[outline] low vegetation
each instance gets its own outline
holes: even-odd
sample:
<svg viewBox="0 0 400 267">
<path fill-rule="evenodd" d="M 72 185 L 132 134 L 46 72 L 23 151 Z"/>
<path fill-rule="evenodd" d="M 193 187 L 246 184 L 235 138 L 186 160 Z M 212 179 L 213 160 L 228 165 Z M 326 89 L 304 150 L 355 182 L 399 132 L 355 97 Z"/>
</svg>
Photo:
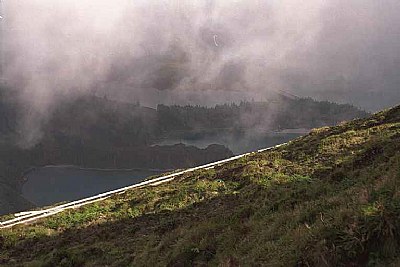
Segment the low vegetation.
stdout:
<svg viewBox="0 0 400 267">
<path fill-rule="evenodd" d="M 330 128 L 326 127 L 313 130 L 310 134 L 273 150 L 253 154 L 213 169 L 188 173 L 167 184 L 134 190 L 76 210 L 70 210 L 29 225 L 20 226 L 0 231 L 0 264 L 7 266 L 128 266 L 304 266 L 400 266 L 400 143 L 400 106 L 368 117 Z"/>
<path fill-rule="evenodd" d="M 243 102 L 239 104 L 219 105 L 213 107 L 187 106 L 171 106 L 159 105 L 156 109 L 142 106 L 138 103 L 125 103 L 93 95 L 63 96 L 63 101 L 52 108 L 45 118 L 39 114 L 33 114 L 34 111 L 19 98 L 19 91 L 15 88 L 4 87 L 0 86 L 0 194 L 0 215 L 23 210 L 33 205 L 19 196 L 28 171 L 38 167 L 48 165 L 73 165 L 89 168 L 139 168 L 162 169 L 185 168 L 199 165 L 231 156 L 233 152 L 221 145 L 212 145 L 204 149 L 181 145 L 156 145 L 165 142 L 177 143 L 184 139 L 195 140 L 207 139 L 209 143 L 215 143 L 215 136 L 220 135 L 228 138 L 245 138 L 247 132 L 252 133 L 254 129 L 268 126 L 269 130 L 279 130 L 285 128 L 309 128 L 335 124 L 341 121 L 365 116 L 368 114 L 350 105 L 321 102 L 310 99 L 293 99 L 278 95 L 277 99 L 266 102 Z M 28 121 L 30 126 L 24 125 Z"/>
</svg>

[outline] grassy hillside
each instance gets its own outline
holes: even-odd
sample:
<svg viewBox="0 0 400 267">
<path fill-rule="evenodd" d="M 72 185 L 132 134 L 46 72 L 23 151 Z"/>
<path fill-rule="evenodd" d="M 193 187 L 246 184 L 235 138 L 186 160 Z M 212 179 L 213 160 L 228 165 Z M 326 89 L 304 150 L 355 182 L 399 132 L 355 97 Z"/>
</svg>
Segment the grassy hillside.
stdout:
<svg viewBox="0 0 400 267">
<path fill-rule="evenodd" d="M 20 226 L 0 231 L 0 265 L 55 266 L 127 266 L 205 266 L 400 266 L 400 236 L 400 106 L 371 116 L 330 128 L 326 127 L 314 130 L 310 134 L 274 150 L 254 154 L 214 169 L 199 171 L 184 175 L 170 183 L 155 187 L 133 190 L 98 203 L 86 206 L 77 210 L 64 212 L 31 225 Z"/>
<path fill-rule="evenodd" d="M 0 87 L 0 184 L 7 184 L 0 190 L 0 215 L 9 212 L 17 212 L 26 208 L 20 195 L 26 172 L 33 168 L 48 165 L 73 165 L 90 168 L 152 168 L 163 169 L 184 168 L 198 165 L 221 159 L 233 155 L 230 150 L 222 146 L 211 146 L 204 149 L 181 145 L 169 146 L 152 146 L 163 141 L 189 139 L 207 135 L 208 144 L 218 143 L 217 139 L 209 138 L 215 134 L 219 134 L 224 131 L 222 135 L 228 138 L 247 138 L 246 132 L 254 132 L 254 128 L 277 130 L 284 128 L 309 128 L 335 124 L 340 121 L 347 120 L 357 117 L 364 117 L 368 114 L 350 105 L 342 105 L 326 102 L 320 102 L 310 99 L 292 99 L 282 96 L 268 102 L 244 102 L 240 104 L 218 105 L 212 108 L 195 106 L 160 106 L 156 109 L 141 106 L 137 104 L 119 102 L 91 95 L 83 95 L 72 97 L 62 96 L 63 101 L 54 105 L 45 118 L 35 113 L 31 106 L 21 102 L 18 89 Z M 26 129 L 25 121 L 32 125 Z M 35 142 L 28 142 L 36 138 L 40 138 Z M 12 191 L 5 191 L 8 187 Z"/>
</svg>

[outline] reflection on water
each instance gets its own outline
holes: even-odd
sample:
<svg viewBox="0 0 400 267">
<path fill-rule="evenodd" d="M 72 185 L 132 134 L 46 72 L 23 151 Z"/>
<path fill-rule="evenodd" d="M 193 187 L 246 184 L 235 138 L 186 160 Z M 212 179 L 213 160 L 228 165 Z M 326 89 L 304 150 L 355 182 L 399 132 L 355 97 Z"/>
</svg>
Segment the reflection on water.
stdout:
<svg viewBox="0 0 400 267">
<path fill-rule="evenodd" d="M 27 180 L 22 189 L 22 193 L 24 197 L 33 203 L 39 206 L 49 205 L 60 202 L 76 200 L 137 183 L 147 177 L 161 173 L 160 171 L 125 170 L 111 171 L 84 169 L 80 169 L 75 167 L 61 166 L 49 166 L 34 170 L 27 175 Z"/>
</svg>

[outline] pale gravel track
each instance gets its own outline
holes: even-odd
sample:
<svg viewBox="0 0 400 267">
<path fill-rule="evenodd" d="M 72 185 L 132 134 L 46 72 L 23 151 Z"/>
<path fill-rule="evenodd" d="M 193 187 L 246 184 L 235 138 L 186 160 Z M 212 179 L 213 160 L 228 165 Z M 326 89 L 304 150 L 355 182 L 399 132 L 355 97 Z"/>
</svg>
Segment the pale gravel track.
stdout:
<svg viewBox="0 0 400 267">
<path fill-rule="evenodd" d="M 176 177 L 186 173 L 195 171 L 201 169 L 210 169 L 214 167 L 228 162 L 233 161 L 248 155 L 249 155 L 255 152 L 251 152 L 249 153 L 241 154 L 230 158 L 211 163 L 191 168 L 181 171 L 149 180 L 144 181 L 133 185 L 110 191 L 103 193 L 90 197 L 67 203 L 57 206 L 46 209 L 31 211 L 22 212 L 14 214 L 15 218 L 6 221 L 0 222 L 0 229 L 9 228 L 21 224 L 29 223 L 33 222 L 42 218 L 48 217 L 66 210 L 71 209 L 75 209 L 85 205 L 100 201 L 108 198 L 116 194 L 121 194 L 128 190 L 136 188 L 150 186 L 155 186 L 167 182 L 172 181 Z M 274 146 L 256 151 L 257 152 L 261 152 L 275 148 L 286 144 L 288 143 L 285 143 Z"/>
</svg>

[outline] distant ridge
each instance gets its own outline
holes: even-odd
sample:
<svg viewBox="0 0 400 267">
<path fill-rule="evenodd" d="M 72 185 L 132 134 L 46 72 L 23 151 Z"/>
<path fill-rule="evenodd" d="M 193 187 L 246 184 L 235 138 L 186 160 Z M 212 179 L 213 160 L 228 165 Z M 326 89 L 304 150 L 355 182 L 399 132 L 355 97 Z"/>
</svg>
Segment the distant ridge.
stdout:
<svg viewBox="0 0 400 267">
<path fill-rule="evenodd" d="M 362 119 L 358 119 L 332 127 L 315 128 L 308 134 L 275 149 L 250 154 L 217 167 L 183 174 L 168 182 L 149 188 L 130 190 L 102 201 L 54 215 L 30 225 L 19 226 L 1 231 L 0 246 L 0 261 L 5 265 L 22 265 L 26 264 L 96 266 L 108 265 L 161 266 L 223 265 L 230 266 L 397 266 L 400 261 L 400 149 L 400 105 Z"/>
</svg>

